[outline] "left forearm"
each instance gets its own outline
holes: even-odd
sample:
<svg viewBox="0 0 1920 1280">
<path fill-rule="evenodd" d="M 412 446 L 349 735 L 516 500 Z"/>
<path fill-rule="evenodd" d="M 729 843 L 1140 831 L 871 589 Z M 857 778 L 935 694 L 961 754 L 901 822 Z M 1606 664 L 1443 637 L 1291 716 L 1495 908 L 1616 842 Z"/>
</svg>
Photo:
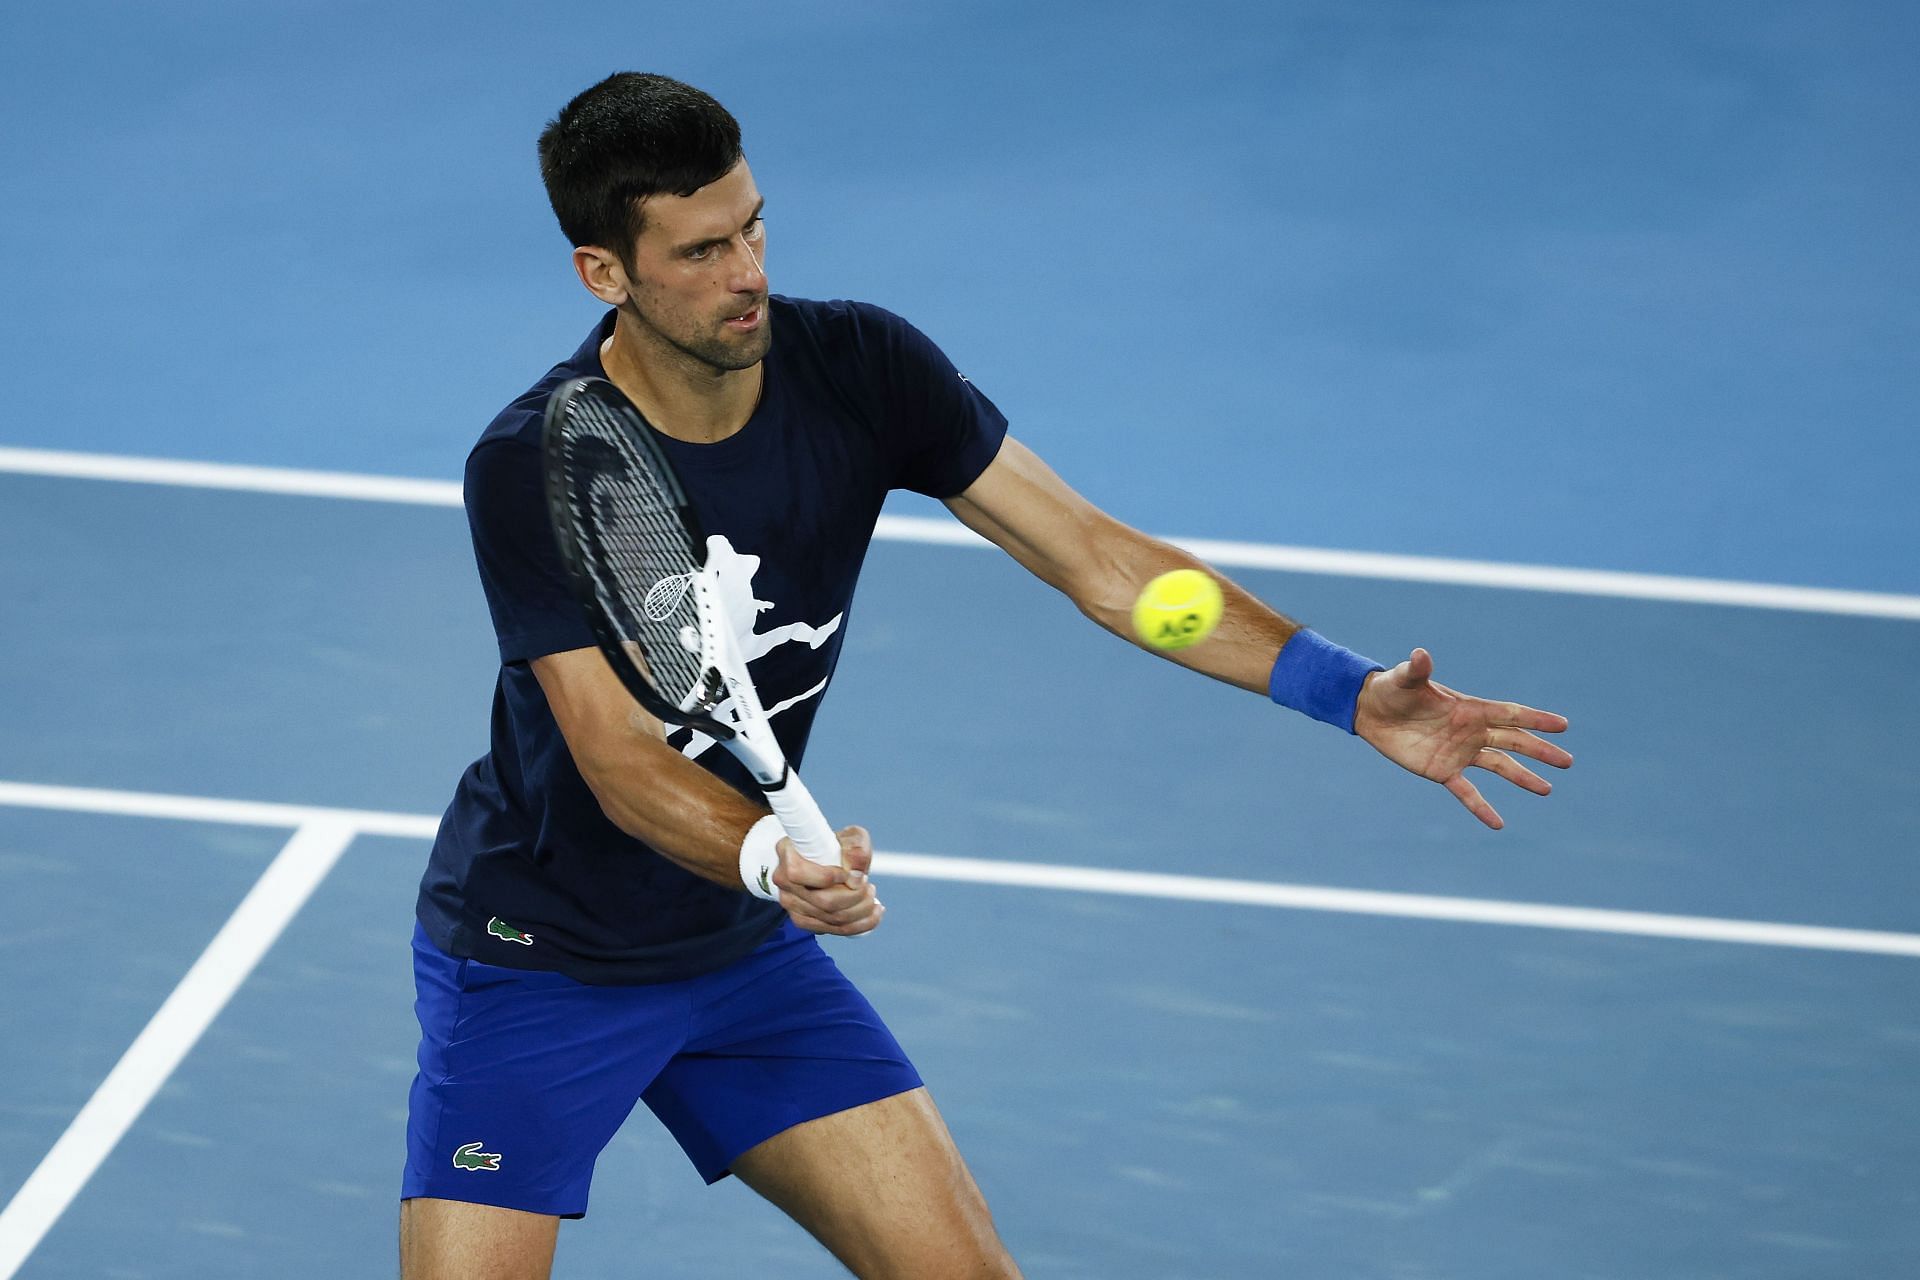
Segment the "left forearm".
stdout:
<svg viewBox="0 0 1920 1280">
<path fill-rule="evenodd" d="M 948 500 L 948 506 L 963 523 L 1007 552 L 1033 574 L 1067 596 L 1088 618 L 1129 642 L 1141 645 L 1131 626 L 1132 607 L 1142 589 L 1157 575 L 1172 569 L 1193 567 L 1219 581 L 1226 606 L 1219 626 L 1205 643 L 1174 652 L 1139 646 L 1195 671 L 1252 691 L 1266 692 L 1276 656 L 1299 626 L 1181 550 L 1121 523 L 1078 495 L 1023 445 L 1009 436 L 992 466 L 964 493 Z"/>
<path fill-rule="evenodd" d="M 1275 610 L 1191 554 L 1105 517 L 1100 518 L 1112 528 L 1098 528 L 1090 534 L 1097 550 L 1081 561 L 1081 572 L 1056 585 L 1096 624 L 1147 651 L 1200 673 L 1254 692 L 1265 693 L 1277 653 L 1301 625 Z M 1206 573 L 1220 585 L 1225 607 L 1219 623 L 1206 642 L 1178 650 L 1155 649 L 1143 643 L 1132 627 L 1132 607 L 1141 590 L 1154 576 L 1182 567 Z"/>
</svg>

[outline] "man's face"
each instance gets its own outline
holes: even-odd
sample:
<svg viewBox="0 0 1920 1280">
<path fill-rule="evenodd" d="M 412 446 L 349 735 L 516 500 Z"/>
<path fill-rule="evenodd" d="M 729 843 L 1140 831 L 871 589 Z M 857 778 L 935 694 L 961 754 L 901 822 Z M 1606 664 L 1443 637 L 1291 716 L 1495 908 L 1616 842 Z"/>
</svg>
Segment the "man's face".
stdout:
<svg viewBox="0 0 1920 1280">
<path fill-rule="evenodd" d="M 627 311 L 668 345 L 714 369 L 728 371 L 748 369 L 765 357 L 771 341 L 764 262 L 765 234 L 760 214 L 763 202 L 744 158 L 722 177 L 685 198 L 665 193 L 645 199 L 643 229 L 633 248 Z"/>
</svg>

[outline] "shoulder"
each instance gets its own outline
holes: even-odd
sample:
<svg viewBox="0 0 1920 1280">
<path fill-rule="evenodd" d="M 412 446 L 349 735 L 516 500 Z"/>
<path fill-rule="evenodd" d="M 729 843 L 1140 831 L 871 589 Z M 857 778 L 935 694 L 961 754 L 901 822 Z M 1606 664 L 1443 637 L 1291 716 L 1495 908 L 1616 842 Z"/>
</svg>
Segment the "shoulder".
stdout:
<svg viewBox="0 0 1920 1280">
<path fill-rule="evenodd" d="M 886 308 L 871 303 L 847 300 L 818 301 L 776 297 L 775 326 L 776 342 L 782 342 L 781 329 L 786 330 L 784 356 L 805 358 L 821 369 L 829 381 L 865 388 L 869 394 L 893 395 L 915 392 L 924 382 L 952 374 L 951 363 L 937 345 L 909 321 Z"/>
<path fill-rule="evenodd" d="M 471 475 L 476 463 L 503 453 L 510 455 L 525 449 L 539 450 L 545 406 L 554 389 L 570 378 L 601 374 L 598 355 L 600 344 L 611 329 L 614 314 L 610 311 L 593 329 L 573 354 L 550 368 L 545 374 L 501 409 L 484 429 L 469 455 L 468 470 Z"/>
<path fill-rule="evenodd" d="M 816 300 L 771 294 L 770 300 L 777 314 L 784 313 L 790 321 L 810 330 L 825 334 L 843 334 L 907 326 L 907 322 L 895 313 L 872 303 L 845 299 Z"/>
<path fill-rule="evenodd" d="M 906 344 L 927 341 L 914 326 L 898 314 L 871 303 L 844 299 L 816 300 L 772 295 L 777 342 L 784 336 L 794 345 L 804 347 L 830 362 L 883 360 Z"/>
<path fill-rule="evenodd" d="M 526 506 L 543 477 L 542 431 L 546 399 L 552 388 L 565 379 L 551 376 L 514 399 L 494 417 L 470 451 L 464 467 L 463 497 L 470 521 L 478 523 L 494 519 L 504 510 Z"/>
<path fill-rule="evenodd" d="M 499 411 L 484 430 L 470 452 L 468 461 L 470 467 L 480 458 L 516 448 L 539 448 L 542 420 L 546 398 L 561 379 L 552 379 L 530 388 Z"/>
</svg>

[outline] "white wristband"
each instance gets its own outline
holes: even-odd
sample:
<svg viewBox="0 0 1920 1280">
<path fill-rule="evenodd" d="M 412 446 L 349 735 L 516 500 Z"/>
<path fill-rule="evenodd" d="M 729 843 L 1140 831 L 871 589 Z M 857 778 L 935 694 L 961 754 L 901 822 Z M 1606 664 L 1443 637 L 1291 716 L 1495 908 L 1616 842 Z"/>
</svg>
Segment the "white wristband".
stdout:
<svg viewBox="0 0 1920 1280">
<path fill-rule="evenodd" d="M 780 861 L 776 843 L 786 834 L 779 820 L 774 814 L 767 814 L 750 827 L 743 840 L 740 853 L 740 869 L 742 881 L 750 895 L 769 901 L 779 901 L 779 891 L 772 882 L 771 873 Z"/>
</svg>

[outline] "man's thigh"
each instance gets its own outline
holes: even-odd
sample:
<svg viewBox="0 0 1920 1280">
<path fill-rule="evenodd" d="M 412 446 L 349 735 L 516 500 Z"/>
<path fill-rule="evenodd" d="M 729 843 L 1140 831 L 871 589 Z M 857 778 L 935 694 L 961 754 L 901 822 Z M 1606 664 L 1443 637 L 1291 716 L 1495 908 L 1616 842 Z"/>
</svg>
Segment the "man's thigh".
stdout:
<svg viewBox="0 0 1920 1280">
<path fill-rule="evenodd" d="M 401 1280 L 546 1280 L 550 1275 L 559 1218 L 498 1207 L 431 1198 L 415 1198 L 402 1201 L 400 1220 Z"/>
<path fill-rule="evenodd" d="M 927 1090 L 919 1088 L 793 1126 L 736 1157 L 731 1168 L 737 1177 L 795 1219 L 863 1280 L 932 1280 L 1019 1277 L 1018 1270 L 999 1238 L 988 1208 Z"/>
</svg>

